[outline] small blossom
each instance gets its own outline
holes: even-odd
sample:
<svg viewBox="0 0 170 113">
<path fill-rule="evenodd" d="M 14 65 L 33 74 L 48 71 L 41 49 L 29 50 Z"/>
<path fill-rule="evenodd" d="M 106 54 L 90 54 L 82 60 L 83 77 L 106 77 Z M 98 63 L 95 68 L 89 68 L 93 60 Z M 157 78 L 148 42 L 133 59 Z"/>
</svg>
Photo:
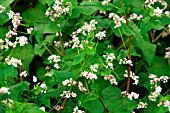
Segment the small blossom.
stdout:
<svg viewBox="0 0 170 113">
<path fill-rule="evenodd" d="M 37 82 L 37 77 L 33 76 L 33 81 L 34 83 Z"/>
<path fill-rule="evenodd" d="M 90 68 L 92 72 L 97 72 L 98 66 L 98 64 L 93 64 L 95 65 L 91 65 Z"/>
<path fill-rule="evenodd" d="M 5 6 L 4 8 L 1 4 L 0 7 L 0 13 L 1 13 L 5 10 Z"/>
<path fill-rule="evenodd" d="M 77 96 L 76 93 L 72 92 L 70 94 L 70 91 L 63 91 L 62 95 L 61 93 L 60 96 L 64 98 L 68 98 L 72 97 L 75 98 Z"/>
<path fill-rule="evenodd" d="M 77 105 L 74 109 L 73 113 L 84 113 L 84 111 L 80 110 L 79 111 Z"/>
<path fill-rule="evenodd" d="M 8 65 L 13 65 L 14 67 L 18 67 L 18 65 L 22 66 L 21 60 L 17 59 L 13 57 L 12 57 L 10 61 L 9 57 L 9 55 L 6 59 L 5 57 L 5 61 L 6 61 Z"/>
<path fill-rule="evenodd" d="M 158 6 L 155 10 L 154 8 L 154 14 L 152 15 L 155 15 L 159 17 L 161 17 L 162 13 L 162 11 Z"/>
<path fill-rule="evenodd" d="M 26 71 L 22 71 L 20 74 L 20 76 L 22 76 L 26 77 L 27 75 Z"/>
<path fill-rule="evenodd" d="M 57 63 L 57 62 L 61 61 L 60 58 L 60 56 L 57 56 L 53 54 L 54 55 L 49 56 L 48 59 L 50 63 L 53 62 Z"/>
<path fill-rule="evenodd" d="M 94 36 L 96 37 L 100 40 L 104 39 L 106 36 L 106 31 L 101 32 L 101 31 Z"/>
<path fill-rule="evenodd" d="M 27 33 L 30 34 L 32 33 L 33 28 L 32 27 L 27 29 Z"/>
<path fill-rule="evenodd" d="M 104 77 L 105 80 L 109 80 L 112 85 L 114 83 L 116 85 L 119 83 L 117 82 L 115 77 L 112 75 L 108 75 Z"/>
<path fill-rule="evenodd" d="M 102 3 L 103 7 L 105 5 L 109 5 L 107 4 L 112 0 L 104 0 Z"/>
<path fill-rule="evenodd" d="M 147 108 L 147 103 L 145 102 L 146 103 L 142 102 L 139 102 L 138 105 L 137 109 L 143 108 Z"/>
<path fill-rule="evenodd" d="M 45 107 L 42 107 L 38 108 L 45 112 Z"/>
<path fill-rule="evenodd" d="M 23 36 L 19 36 L 21 37 L 16 37 L 16 42 L 17 40 L 19 44 L 20 42 L 20 46 L 25 46 L 23 45 L 28 44 L 28 40 L 27 37 Z"/>
<path fill-rule="evenodd" d="M 9 89 L 10 88 L 5 87 L 1 87 L 0 90 L 0 94 L 6 94 L 4 93 L 10 94 Z"/>
</svg>

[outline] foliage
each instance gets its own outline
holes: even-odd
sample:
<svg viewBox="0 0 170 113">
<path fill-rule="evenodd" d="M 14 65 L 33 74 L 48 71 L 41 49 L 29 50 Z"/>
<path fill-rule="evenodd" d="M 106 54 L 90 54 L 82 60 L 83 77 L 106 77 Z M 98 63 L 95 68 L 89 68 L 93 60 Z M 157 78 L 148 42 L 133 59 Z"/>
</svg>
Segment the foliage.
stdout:
<svg viewBox="0 0 170 113">
<path fill-rule="evenodd" d="M 0 113 L 43 113 L 47 112 L 52 113 L 60 112 L 65 113 L 116 113 L 151 113 L 165 113 L 170 111 L 170 87 L 169 83 L 170 71 L 170 42 L 169 38 L 170 30 L 170 2 L 167 0 L 157 0 L 153 1 L 147 0 L 85 0 L 29 0 L 0 0 L 0 91 Z"/>
</svg>

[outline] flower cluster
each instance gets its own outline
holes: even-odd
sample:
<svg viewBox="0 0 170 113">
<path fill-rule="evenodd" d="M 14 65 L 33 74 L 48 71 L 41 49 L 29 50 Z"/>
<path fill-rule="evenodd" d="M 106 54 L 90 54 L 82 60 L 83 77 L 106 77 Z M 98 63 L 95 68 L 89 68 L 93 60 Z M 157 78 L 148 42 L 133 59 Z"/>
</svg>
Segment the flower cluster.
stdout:
<svg viewBox="0 0 170 113">
<path fill-rule="evenodd" d="M 69 79 L 65 79 L 67 80 L 62 81 L 62 84 L 65 86 L 69 86 L 76 85 L 76 81 L 75 81 L 71 78 Z"/>
<path fill-rule="evenodd" d="M 10 99 L 5 99 L 7 100 L 2 100 L 1 102 L 6 105 L 10 108 L 14 108 L 14 104 L 13 106 L 14 102 L 14 101 Z"/>
<path fill-rule="evenodd" d="M 79 111 L 77 105 L 74 109 L 73 113 L 84 113 L 84 111 L 80 110 Z"/>
<path fill-rule="evenodd" d="M 151 8 L 151 5 L 153 5 L 157 2 L 161 3 L 164 7 L 163 9 L 166 9 L 167 7 L 167 2 L 166 2 L 163 0 L 146 0 L 145 3 L 147 7 Z"/>
<path fill-rule="evenodd" d="M 28 34 L 31 34 L 33 30 L 32 26 L 31 28 L 28 28 L 27 31 Z"/>
<path fill-rule="evenodd" d="M 168 48 L 165 48 L 166 52 L 164 58 L 170 58 L 170 47 L 166 47 Z"/>
<path fill-rule="evenodd" d="M 117 82 L 115 77 L 114 76 L 110 74 L 110 75 L 105 76 L 104 78 L 105 80 L 109 80 L 112 85 L 114 83 L 116 85 L 119 83 Z"/>
<path fill-rule="evenodd" d="M 134 75 L 136 74 L 131 71 L 130 72 L 130 76 L 134 81 L 134 83 L 132 84 L 137 85 L 139 81 L 139 77 Z M 129 71 L 125 70 L 126 74 L 123 75 L 126 77 L 128 77 L 128 72 Z"/>
<path fill-rule="evenodd" d="M 44 90 L 41 90 L 41 92 L 46 93 L 47 89 L 47 85 L 44 83 L 43 83 L 39 86 Z"/>
<path fill-rule="evenodd" d="M 98 66 L 98 64 L 95 64 L 90 66 L 91 72 L 97 72 Z"/>
<path fill-rule="evenodd" d="M 122 94 L 123 96 L 127 96 L 131 101 L 133 99 L 131 98 L 138 99 L 139 96 L 140 95 L 134 92 L 131 92 L 130 94 L 125 91 L 123 91 Z"/>
<path fill-rule="evenodd" d="M 17 59 L 13 57 L 12 57 L 10 61 L 9 57 L 9 55 L 6 59 L 5 57 L 5 61 L 6 61 L 8 65 L 13 65 L 14 67 L 18 67 L 18 65 L 22 66 L 22 64 L 21 60 Z"/>
<path fill-rule="evenodd" d="M 164 107 L 168 107 L 169 112 L 170 110 L 170 101 L 169 100 L 165 100 L 167 101 L 161 102 L 157 105 L 159 108 L 160 105 L 164 105 Z"/>
<path fill-rule="evenodd" d="M 106 36 L 106 31 L 102 31 L 98 32 L 95 36 L 96 37 L 100 40 L 104 39 Z"/>
<path fill-rule="evenodd" d="M 63 91 L 62 95 L 61 93 L 60 96 L 64 98 L 68 98 L 73 97 L 73 98 L 77 96 L 77 94 L 73 92 L 67 91 Z"/>
<path fill-rule="evenodd" d="M 154 8 L 154 14 L 153 15 L 160 17 L 161 17 L 163 12 L 158 6 L 155 10 Z"/>
<path fill-rule="evenodd" d="M 110 67 L 111 70 L 114 70 L 112 61 L 116 59 L 114 53 L 109 53 L 111 54 L 105 53 L 107 54 L 102 56 L 107 60 L 105 62 L 107 63 L 106 68 Z"/>
<path fill-rule="evenodd" d="M 41 110 L 45 112 L 45 107 L 41 106 L 43 107 L 38 108 Z"/>
<path fill-rule="evenodd" d="M 53 54 L 52 55 L 48 57 L 48 59 L 50 63 L 54 62 L 55 63 L 54 66 L 56 69 L 60 69 L 60 67 L 58 63 L 58 62 L 62 61 L 60 60 L 60 56 L 57 56 Z"/>
<path fill-rule="evenodd" d="M 149 74 L 150 81 L 150 85 L 151 84 L 155 86 L 157 86 L 157 82 L 162 81 L 164 83 L 168 82 L 169 77 L 167 76 L 161 76 L 159 79 L 156 75 L 152 74 Z"/>
<path fill-rule="evenodd" d="M 134 13 L 130 15 L 130 20 L 134 20 L 135 19 L 140 20 L 144 17 L 141 15 L 139 15 L 139 16 L 135 13 Z"/>
<path fill-rule="evenodd" d="M 159 86 L 156 86 L 155 91 L 150 93 L 150 96 L 149 94 L 148 99 L 152 101 L 156 101 L 156 99 L 160 94 L 162 90 L 163 89 Z"/>
<path fill-rule="evenodd" d="M 18 44 L 19 42 L 20 46 L 25 46 L 23 45 L 28 44 L 28 40 L 27 37 L 23 36 L 19 36 L 21 37 L 16 37 L 16 40 Z"/>
<path fill-rule="evenodd" d="M 133 66 L 133 65 L 132 61 L 127 59 L 128 58 L 122 58 L 124 59 L 120 59 L 119 64 L 128 64 L 132 66 Z"/>
<path fill-rule="evenodd" d="M 1 13 L 5 10 L 5 6 L 4 8 L 1 4 L 0 7 L 0 13 Z"/>
<path fill-rule="evenodd" d="M 1 87 L 0 90 L 0 94 L 6 94 L 4 93 L 10 94 L 9 89 L 10 88 L 5 87 Z"/>
<path fill-rule="evenodd" d="M 17 29 L 20 24 L 20 23 L 22 19 L 22 16 L 21 18 L 20 13 L 14 13 L 14 12 L 10 10 L 10 12 L 8 14 L 7 12 L 9 19 L 12 19 L 13 29 L 15 33 Z"/>
<path fill-rule="evenodd" d="M 138 105 L 137 109 L 143 108 L 147 108 L 147 105 L 149 105 L 145 102 L 139 102 Z"/>
<path fill-rule="evenodd" d="M 6 38 L 9 38 L 13 36 L 11 35 L 17 35 L 17 33 L 11 30 L 7 33 L 6 34 Z"/>
<path fill-rule="evenodd" d="M 18 75 L 26 77 L 27 75 L 26 71 L 23 71 Z"/>
<path fill-rule="evenodd" d="M 162 38 L 167 37 L 170 33 L 170 23 L 167 27 L 167 28 L 164 32 L 163 30 L 162 37 Z"/>
<path fill-rule="evenodd" d="M 48 9 L 45 14 L 48 18 L 49 17 L 50 20 L 53 21 L 58 20 L 56 19 L 60 17 L 60 15 L 64 14 L 65 15 L 69 12 L 70 8 L 69 10 L 69 4 L 70 6 L 71 2 L 67 2 L 64 4 L 63 5 L 63 0 L 55 0 L 55 2 L 52 7 L 53 8 L 48 8 Z"/>
<path fill-rule="evenodd" d="M 84 49 L 83 45 L 81 44 L 79 38 L 78 39 L 78 34 L 82 33 L 84 36 L 89 36 L 94 29 L 95 31 L 96 27 L 95 26 L 98 22 L 94 20 L 91 20 L 89 25 L 87 22 L 84 22 L 84 25 L 76 31 L 72 33 L 72 40 L 73 44 L 72 49 L 79 47 L 80 48 Z"/>
<path fill-rule="evenodd" d="M 83 86 L 82 82 L 79 81 L 79 82 L 74 81 L 71 77 L 70 79 L 65 79 L 67 80 L 62 81 L 63 86 L 69 86 L 69 87 L 73 85 L 77 85 L 80 91 L 87 91 L 87 89 Z"/>
<path fill-rule="evenodd" d="M 108 17 L 113 19 L 115 24 L 117 25 L 113 27 L 116 28 L 121 26 L 121 22 L 124 23 L 126 23 L 126 19 L 125 21 L 124 17 L 120 17 L 116 14 L 115 13 L 111 13 L 108 15 L 110 16 Z"/>
<path fill-rule="evenodd" d="M 103 7 L 105 5 L 109 5 L 107 4 L 112 0 L 104 0 L 102 3 Z"/>
<path fill-rule="evenodd" d="M 97 78 L 96 74 L 91 72 L 84 71 L 79 75 L 85 77 L 87 79 L 92 79 L 90 80 L 94 79 L 98 79 Z"/>
</svg>

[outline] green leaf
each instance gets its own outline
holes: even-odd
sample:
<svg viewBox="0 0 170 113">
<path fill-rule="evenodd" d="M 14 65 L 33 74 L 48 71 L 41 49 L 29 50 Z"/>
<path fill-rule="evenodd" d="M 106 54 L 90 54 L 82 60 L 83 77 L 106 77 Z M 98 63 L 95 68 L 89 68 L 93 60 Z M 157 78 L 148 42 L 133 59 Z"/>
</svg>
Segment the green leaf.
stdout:
<svg viewBox="0 0 170 113">
<path fill-rule="evenodd" d="M 9 6 L 5 6 L 5 10 L 1 13 L 0 14 L 0 18 L 1 16 L 0 21 L 0 25 L 2 25 L 8 21 L 9 19 L 9 18 L 7 14 L 10 10 L 11 10 L 10 5 Z M 0 3 L 3 1 L 1 0 Z M 4 1 L 6 2 L 6 0 L 3 0 Z M 2 6 L 4 7 L 3 4 Z M 8 1 L 10 0 L 7 0 Z M 13 1 L 14 0 L 12 0 L 12 1 Z"/>
<path fill-rule="evenodd" d="M 75 74 L 74 72 L 62 71 L 54 71 L 55 77 L 57 80 L 57 81 L 61 82 L 67 79 L 72 78 L 76 75 Z"/>
<path fill-rule="evenodd" d="M 41 81 L 45 81 L 46 79 L 46 77 L 44 76 L 46 73 L 46 69 L 44 68 L 39 68 L 36 73 L 39 80 L 40 78 Z"/>
<path fill-rule="evenodd" d="M 157 30 L 160 30 L 164 28 L 163 23 L 162 25 L 161 21 L 157 20 L 152 20 L 150 21 L 152 28 L 153 28 Z"/>
<path fill-rule="evenodd" d="M 0 85 L 1 87 L 4 83 L 4 76 L 2 68 L 0 66 Z"/>
<path fill-rule="evenodd" d="M 144 1 L 142 0 L 134 0 L 136 1 L 132 0 L 134 1 L 130 4 L 134 7 L 132 7 L 132 12 L 136 13 L 140 13 L 141 15 L 141 11 L 144 9 Z"/>
<path fill-rule="evenodd" d="M 22 113 L 46 113 L 44 111 L 39 108 L 36 104 L 31 103 L 27 103 L 25 107 L 23 109 Z"/>
<path fill-rule="evenodd" d="M 151 26 L 150 19 L 151 21 L 150 17 L 144 17 L 146 18 L 142 19 L 142 23 L 141 21 L 140 26 L 141 34 L 145 34 L 146 33 L 152 28 Z"/>
<path fill-rule="evenodd" d="M 122 99 L 121 90 L 119 88 L 111 86 L 110 86 L 106 88 L 102 91 L 102 93 L 103 101 L 105 105 L 109 111 L 109 112 L 120 113 L 128 113 L 132 111 L 137 107 L 137 104 L 135 100 L 130 100 L 126 97 L 123 97 Z"/>
<path fill-rule="evenodd" d="M 21 82 L 15 85 L 11 86 L 10 90 L 11 94 L 12 97 L 16 99 L 19 99 L 22 94 L 24 91 L 28 91 L 29 89 L 29 84 L 31 84 L 25 81 L 23 82 Z"/>
<path fill-rule="evenodd" d="M 73 65 L 79 64 L 81 62 L 85 60 L 85 56 L 87 56 L 83 53 L 79 53 L 81 54 L 76 55 L 74 60 Z"/>
<path fill-rule="evenodd" d="M 33 8 L 31 8 L 27 10 L 22 13 L 23 20 L 26 20 L 24 22 L 28 24 L 29 25 L 34 25 L 35 22 L 44 22 L 44 23 L 48 21 L 48 19 L 45 15 L 45 13 L 46 5 L 44 5 L 40 3 L 38 4 Z"/>
<path fill-rule="evenodd" d="M 0 39 L 5 40 L 6 36 L 6 34 L 8 31 L 9 30 L 5 27 L 0 27 Z"/>
<path fill-rule="evenodd" d="M 168 74 L 170 77 L 170 67 L 169 67 L 167 62 L 166 59 L 165 59 L 161 57 L 155 56 L 153 61 L 152 65 L 148 67 L 148 71 L 149 73 L 157 75 L 159 77 L 165 75 L 167 76 Z"/>
<path fill-rule="evenodd" d="M 140 47 L 145 58 L 148 64 L 149 64 L 150 66 L 153 61 L 155 54 L 156 49 L 156 45 L 150 43 L 143 40 L 142 41 L 142 46 Z"/>
<path fill-rule="evenodd" d="M 0 0 L 0 4 L 4 7 L 6 7 L 10 5 L 14 0 Z"/>
<path fill-rule="evenodd" d="M 12 66 L 10 65 L 8 66 L 3 69 L 4 77 L 4 78 L 8 78 L 8 77 L 12 78 L 17 76 L 18 75 L 18 71 Z"/>
<path fill-rule="evenodd" d="M 55 22 L 50 22 L 46 23 L 42 22 L 38 22 L 40 23 L 36 23 L 34 24 L 35 28 L 34 28 L 36 40 L 40 46 L 41 45 L 42 45 L 43 38 L 43 34 L 47 33 L 51 33 L 54 34 L 58 31 L 60 31 L 60 29 L 57 23 Z M 53 35 L 52 37 L 54 38 Z"/>
<path fill-rule="evenodd" d="M 50 35 L 46 36 L 44 41 L 42 42 L 44 43 L 48 43 L 46 44 L 51 45 L 56 37 L 56 35 Z"/>
<path fill-rule="evenodd" d="M 95 99 L 96 97 L 93 98 L 93 100 L 87 100 L 86 102 L 86 100 L 88 96 L 88 94 L 85 94 L 80 97 L 81 105 L 83 107 L 88 110 L 92 113 L 103 113 L 103 109 L 104 110 L 102 105 L 100 101 L 97 99 Z M 91 96 L 90 98 L 92 98 Z M 98 109 L 95 109 L 96 108 Z"/>
<path fill-rule="evenodd" d="M 96 1 L 91 2 L 85 1 L 83 1 L 83 3 L 82 1 L 80 5 L 75 7 L 73 10 L 72 14 L 72 18 L 76 18 L 81 14 L 89 15 L 93 14 L 96 10 L 105 10 L 105 9 L 101 3 L 102 2 Z"/>
<path fill-rule="evenodd" d="M 126 5 L 128 5 L 132 3 L 134 1 L 132 0 L 122 0 L 122 2 Z"/>
<path fill-rule="evenodd" d="M 42 56 L 46 49 L 44 46 L 40 46 L 39 44 L 35 44 L 34 51 L 35 55 L 37 55 Z"/>
<path fill-rule="evenodd" d="M 25 71 L 29 72 L 29 65 L 31 62 L 34 56 L 34 50 L 31 44 L 27 44 L 23 46 L 16 45 L 18 46 L 13 50 L 13 52 L 11 56 L 15 57 L 13 58 L 21 59 L 23 64 L 23 70 L 27 70 Z"/>
<path fill-rule="evenodd" d="M 45 105 L 46 107 L 51 108 L 50 103 L 50 98 L 46 95 L 48 94 L 43 94 L 39 96 L 39 99 L 40 103 Z"/>
</svg>

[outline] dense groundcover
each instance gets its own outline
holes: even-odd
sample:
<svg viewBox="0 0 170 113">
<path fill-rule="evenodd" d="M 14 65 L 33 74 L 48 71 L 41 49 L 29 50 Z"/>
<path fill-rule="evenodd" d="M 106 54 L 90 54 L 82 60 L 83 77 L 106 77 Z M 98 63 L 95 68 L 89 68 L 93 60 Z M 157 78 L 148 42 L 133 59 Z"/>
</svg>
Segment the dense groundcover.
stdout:
<svg viewBox="0 0 170 113">
<path fill-rule="evenodd" d="M 170 36 L 170 0 L 0 0 L 0 113 L 91 113 L 166 113 L 170 112 Z"/>
</svg>

